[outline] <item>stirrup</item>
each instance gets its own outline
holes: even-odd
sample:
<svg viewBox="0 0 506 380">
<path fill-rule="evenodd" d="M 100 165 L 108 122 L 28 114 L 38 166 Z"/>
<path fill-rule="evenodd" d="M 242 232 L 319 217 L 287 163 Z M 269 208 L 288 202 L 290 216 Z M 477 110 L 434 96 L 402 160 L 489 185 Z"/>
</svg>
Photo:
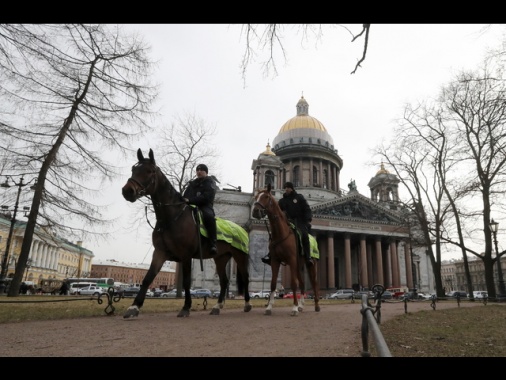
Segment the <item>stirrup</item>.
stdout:
<svg viewBox="0 0 506 380">
<path fill-rule="evenodd" d="M 271 259 L 269 255 L 267 255 L 263 257 L 262 256 L 261 260 L 264 264 L 271 265 Z"/>
</svg>

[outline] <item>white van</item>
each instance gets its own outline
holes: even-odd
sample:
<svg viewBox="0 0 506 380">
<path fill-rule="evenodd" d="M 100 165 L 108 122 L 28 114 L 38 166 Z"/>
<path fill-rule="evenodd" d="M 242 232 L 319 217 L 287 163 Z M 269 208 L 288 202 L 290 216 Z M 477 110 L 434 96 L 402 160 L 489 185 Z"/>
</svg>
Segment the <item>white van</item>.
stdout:
<svg viewBox="0 0 506 380">
<path fill-rule="evenodd" d="M 473 295 L 475 299 L 481 299 L 488 298 L 488 293 L 485 291 L 473 291 Z"/>
<path fill-rule="evenodd" d="M 70 285 L 69 294 L 72 295 L 77 295 L 79 290 L 79 289 L 90 286 L 94 286 L 98 285 L 94 282 L 75 282 Z"/>
</svg>

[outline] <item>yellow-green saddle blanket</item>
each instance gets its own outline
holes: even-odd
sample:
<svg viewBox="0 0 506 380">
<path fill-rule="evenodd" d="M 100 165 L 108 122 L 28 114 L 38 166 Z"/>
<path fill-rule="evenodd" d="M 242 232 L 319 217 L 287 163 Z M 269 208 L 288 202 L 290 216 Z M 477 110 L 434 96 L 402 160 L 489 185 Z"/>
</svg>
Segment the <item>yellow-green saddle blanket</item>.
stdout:
<svg viewBox="0 0 506 380">
<path fill-rule="evenodd" d="M 217 240 L 226 241 L 234 247 L 242 251 L 247 254 L 249 254 L 249 236 L 243 228 L 237 224 L 231 221 L 216 217 L 217 233 Z M 200 215 L 200 227 L 201 236 L 208 237 L 207 232 L 205 228 Z"/>
<path fill-rule="evenodd" d="M 317 242 L 314 236 L 310 234 L 308 234 L 310 246 L 311 253 L 311 257 L 317 259 L 319 259 L 319 251 L 318 247 Z M 299 231 L 294 224 L 290 222 L 289 224 L 290 226 L 296 233 L 297 234 L 299 247 L 302 247 L 302 239 L 301 235 Z M 302 252 L 302 249 L 299 251 Z"/>
</svg>

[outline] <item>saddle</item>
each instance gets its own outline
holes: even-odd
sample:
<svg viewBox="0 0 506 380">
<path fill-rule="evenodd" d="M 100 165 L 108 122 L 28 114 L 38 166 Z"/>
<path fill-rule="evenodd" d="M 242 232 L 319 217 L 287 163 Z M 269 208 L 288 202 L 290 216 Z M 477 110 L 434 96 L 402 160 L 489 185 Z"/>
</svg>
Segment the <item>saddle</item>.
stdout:
<svg viewBox="0 0 506 380">
<path fill-rule="evenodd" d="M 245 253 L 249 255 L 249 236 L 243 228 L 234 222 L 217 217 L 215 217 L 217 230 L 217 240 L 225 241 Z M 200 234 L 207 238 L 208 234 L 203 222 L 202 211 L 198 209 L 198 216 L 196 213 L 197 208 L 192 205 L 194 218 L 198 218 L 200 229 Z"/>
<path fill-rule="evenodd" d="M 317 242 L 314 236 L 310 234 L 308 234 L 311 254 L 311 258 L 318 259 L 319 259 L 319 251 L 318 247 Z M 302 236 L 299 229 L 298 229 L 294 223 L 290 222 L 288 222 L 291 229 L 294 230 L 296 238 L 297 238 L 297 244 L 299 255 L 302 255 Z"/>
</svg>

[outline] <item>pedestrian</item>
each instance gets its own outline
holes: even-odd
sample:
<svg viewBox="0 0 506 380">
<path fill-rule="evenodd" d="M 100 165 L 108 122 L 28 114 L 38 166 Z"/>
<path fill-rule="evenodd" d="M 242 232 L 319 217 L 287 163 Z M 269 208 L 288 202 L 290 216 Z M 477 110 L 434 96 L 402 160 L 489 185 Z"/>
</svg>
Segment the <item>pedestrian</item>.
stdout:
<svg viewBox="0 0 506 380">
<path fill-rule="evenodd" d="M 68 285 L 66 281 L 63 281 L 63 282 L 60 288 L 59 294 L 62 295 L 67 295 L 68 293 Z"/>
<path fill-rule="evenodd" d="M 284 185 L 284 192 L 283 196 L 278 203 L 282 211 L 284 211 L 289 221 L 291 221 L 298 229 L 301 235 L 303 254 L 305 258 L 307 266 L 311 266 L 314 264 L 311 258 L 310 245 L 308 235 L 311 231 L 312 212 L 308 203 L 304 196 L 296 192 L 292 183 L 287 181 Z M 269 253 L 264 257 L 260 260 L 269 266 L 271 259 Z"/>
<path fill-rule="evenodd" d="M 210 253 L 213 257 L 217 252 L 217 229 L 214 208 L 213 208 L 216 191 L 216 185 L 213 179 L 208 174 L 208 167 L 204 164 L 199 164 L 196 168 L 196 174 L 197 178 L 190 181 L 187 186 L 183 195 L 183 199 L 186 203 L 197 206 L 202 212 L 203 222 L 207 232 L 210 243 Z"/>
<path fill-rule="evenodd" d="M 20 286 L 20 294 L 26 294 L 28 289 L 28 285 L 24 282 L 22 282 Z"/>
</svg>

